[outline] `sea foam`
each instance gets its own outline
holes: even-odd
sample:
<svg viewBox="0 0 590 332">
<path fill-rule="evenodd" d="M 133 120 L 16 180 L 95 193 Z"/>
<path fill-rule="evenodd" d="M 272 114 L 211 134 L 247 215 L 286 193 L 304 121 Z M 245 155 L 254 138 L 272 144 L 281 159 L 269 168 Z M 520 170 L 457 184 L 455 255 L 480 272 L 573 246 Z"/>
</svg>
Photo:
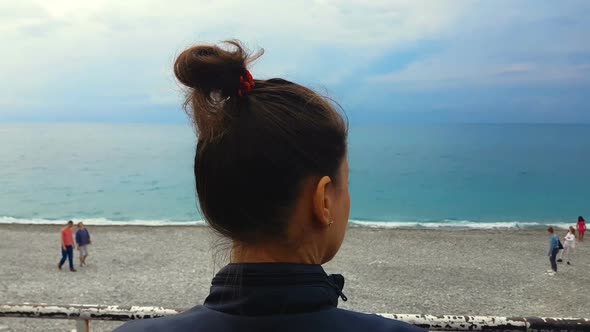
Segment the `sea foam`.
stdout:
<svg viewBox="0 0 590 332">
<path fill-rule="evenodd" d="M 430 221 L 426 222 L 406 221 L 381 221 L 359 220 L 350 220 L 350 226 L 355 227 L 377 228 L 381 229 L 388 228 L 415 228 L 438 229 L 446 229 L 450 228 L 459 229 L 539 229 L 549 226 L 545 223 L 511 221 L 513 222 L 479 222 L 466 220 L 458 221 L 454 220 Z M 82 222 L 87 225 L 96 226 L 202 226 L 206 224 L 203 220 L 185 221 L 163 220 L 112 220 L 104 218 L 87 218 L 85 219 L 71 219 L 75 222 Z M 64 225 L 69 220 L 60 219 L 19 218 L 4 216 L 0 218 L 0 224 L 16 224 L 39 225 Z M 558 228 L 566 229 L 572 224 L 562 223 L 549 224 Z"/>
</svg>

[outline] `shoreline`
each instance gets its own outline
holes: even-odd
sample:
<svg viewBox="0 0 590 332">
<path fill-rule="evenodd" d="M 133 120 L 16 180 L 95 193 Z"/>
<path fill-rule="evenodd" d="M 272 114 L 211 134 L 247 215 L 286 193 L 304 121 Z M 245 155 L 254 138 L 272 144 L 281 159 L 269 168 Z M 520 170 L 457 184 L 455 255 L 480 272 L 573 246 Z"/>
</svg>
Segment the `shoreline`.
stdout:
<svg viewBox="0 0 590 332">
<path fill-rule="evenodd" d="M 548 238 L 543 230 L 507 230 L 381 229 L 362 227 L 351 227 L 340 251 L 334 260 L 324 265 L 326 272 L 343 274 L 345 278 L 344 292 L 349 301 L 338 304 L 341 308 L 373 313 L 476 315 L 489 316 L 525 316 L 590 317 L 588 288 L 590 284 L 590 242 L 579 245 L 570 266 L 561 263 L 556 277 L 543 274 L 550 267 L 547 255 Z M 22 303 L 29 302 L 64 304 L 134 305 L 140 306 L 191 307 L 202 302 L 207 295 L 211 279 L 219 268 L 227 263 L 227 251 L 216 235 L 206 227 L 88 226 L 93 241 L 87 267 L 78 268 L 78 272 L 58 271 L 56 266 L 60 256 L 59 246 L 61 225 L 0 225 L 0 302 Z M 64 331 L 72 328 L 73 321 L 3 318 L 0 323 L 15 331 Z M 95 322 L 92 331 L 111 331 L 120 322 Z"/>
<path fill-rule="evenodd" d="M 429 229 L 434 230 L 438 229 L 461 230 L 544 230 L 549 226 L 553 226 L 554 228 L 567 230 L 569 226 L 575 226 L 575 222 L 569 223 L 558 222 L 554 223 L 526 222 L 492 222 L 462 221 L 429 221 L 425 222 L 417 221 L 377 221 L 349 220 L 349 228 L 399 229 Z M 156 220 L 110 220 L 103 218 L 97 218 L 77 219 L 76 217 L 75 222 L 81 221 L 86 225 L 96 227 L 119 227 L 123 226 L 138 227 L 202 227 L 207 225 L 204 220 L 188 221 Z M 66 225 L 67 219 L 31 219 L 7 217 L 0 217 L 0 225 Z"/>
</svg>

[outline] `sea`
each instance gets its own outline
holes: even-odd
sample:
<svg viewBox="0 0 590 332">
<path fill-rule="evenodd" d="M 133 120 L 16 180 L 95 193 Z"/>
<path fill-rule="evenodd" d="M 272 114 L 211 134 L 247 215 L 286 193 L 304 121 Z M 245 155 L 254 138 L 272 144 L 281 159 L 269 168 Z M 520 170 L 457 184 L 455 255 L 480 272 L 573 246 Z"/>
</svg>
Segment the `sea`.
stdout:
<svg viewBox="0 0 590 332">
<path fill-rule="evenodd" d="M 350 188 L 352 201 L 350 225 L 369 227 L 397 227 L 518 228 L 573 225 L 579 215 L 590 215 L 590 125 L 524 124 L 351 124 L 349 139 Z M 0 223 L 59 224 L 71 219 L 93 225 L 203 225 L 196 200 L 192 167 L 196 140 L 190 124 L 83 124 L 73 123 L 5 124 L 0 124 Z"/>
</svg>

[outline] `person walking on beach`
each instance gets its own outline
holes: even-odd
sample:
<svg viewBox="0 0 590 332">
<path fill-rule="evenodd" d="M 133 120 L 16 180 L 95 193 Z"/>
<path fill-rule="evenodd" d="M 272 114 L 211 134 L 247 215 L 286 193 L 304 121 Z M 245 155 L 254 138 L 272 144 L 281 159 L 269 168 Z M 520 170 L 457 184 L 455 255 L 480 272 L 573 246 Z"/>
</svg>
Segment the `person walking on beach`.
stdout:
<svg viewBox="0 0 590 332">
<path fill-rule="evenodd" d="M 565 235 L 564 240 L 563 246 L 564 248 L 561 252 L 560 258 L 557 262 L 562 262 L 564 257 L 566 259 L 566 263 L 570 266 L 570 257 L 573 252 L 575 248 L 576 233 L 574 227 L 570 225 L 568 233 Z"/>
<path fill-rule="evenodd" d="M 586 224 L 584 219 L 581 215 L 580 217 L 579 215 L 577 224 L 578 240 L 581 242 L 583 242 L 586 229 Z"/>
<path fill-rule="evenodd" d="M 91 240 L 90 235 L 88 231 L 82 222 L 79 222 L 77 225 L 78 229 L 75 236 L 76 244 L 79 251 L 79 255 L 80 265 L 82 267 L 86 265 L 86 259 L 88 255 L 88 245 L 92 244 Z"/>
<path fill-rule="evenodd" d="M 547 231 L 550 236 L 550 242 L 548 255 L 550 259 L 551 266 L 551 270 L 546 271 L 550 275 L 554 275 L 557 271 L 557 263 L 556 261 L 557 255 L 560 249 L 559 248 L 559 240 L 558 236 L 554 233 L 554 231 L 553 227 L 548 227 Z"/>
<path fill-rule="evenodd" d="M 73 248 L 74 244 L 73 233 L 73 221 L 69 220 L 67 224 L 61 231 L 61 243 L 62 257 L 58 265 L 58 269 L 62 269 L 63 264 L 64 264 L 67 258 L 69 266 L 71 272 L 76 272 L 76 269 L 74 269 L 73 260 Z"/>
<path fill-rule="evenodd" d="M 194 156 L 194 182 L 186 182 L 195 185 L 201 209 L 208 225 L 231 243 L 231 263 L 222 268 L 212 280 L 209 294 L 202 304 L 173 316 L 131 321 L 115 330 L 119 332 L 183 332 L 196 331 L 239 332 L 269 331 L 342 332 L 372 331 L 377 332 L 426 332 L 421 328 L 392 319 L 338 308 L 339 299 L 346 302 L 347 298 L 343 293 L 344 279 L 343 275 L 328 275 L 321 265 L 333 260 L 344 240 L 350 212 L 349 171 L 347 156 L 347 123 L 334 104 L 306 87 L 280 78 L 254 79 L 246 67 L 262 53 L 251 55 L 238 41 L 228 41 L 225 46 L 201 45 L 189 48 L 178 56 L 174 68 L 176 78 L 187 87 L 186 106 L 198 133 Z"/>
</svg>

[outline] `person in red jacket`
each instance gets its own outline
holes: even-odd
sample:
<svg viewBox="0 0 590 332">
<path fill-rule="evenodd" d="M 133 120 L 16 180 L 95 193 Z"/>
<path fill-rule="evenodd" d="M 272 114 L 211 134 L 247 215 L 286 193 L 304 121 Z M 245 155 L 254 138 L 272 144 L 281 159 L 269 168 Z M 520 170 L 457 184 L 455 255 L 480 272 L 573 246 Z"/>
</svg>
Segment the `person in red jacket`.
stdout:
<svg viewBox="0 0 590 332">
<path fill-rule="evenodd" d="M 61 231 L 61 247 L 62 257 L 58 265 L 58 269 L 62 269 L 63 264 L 64 264 L 67 258 L 69 266 L 71 272 L 77 272 L 73 265 L 73 248 L 74 244 L 73 221 L 69 220 L 67 224 Z"/>
<path fill-rule="evenodd" d="M 584 219 L 581 215 L 580 217 L 579 215 L 577 225 L 578 236 L 578 240 L 581 242 L 583 242 L 586 229 L 586 224 Z"/>
</svg>

